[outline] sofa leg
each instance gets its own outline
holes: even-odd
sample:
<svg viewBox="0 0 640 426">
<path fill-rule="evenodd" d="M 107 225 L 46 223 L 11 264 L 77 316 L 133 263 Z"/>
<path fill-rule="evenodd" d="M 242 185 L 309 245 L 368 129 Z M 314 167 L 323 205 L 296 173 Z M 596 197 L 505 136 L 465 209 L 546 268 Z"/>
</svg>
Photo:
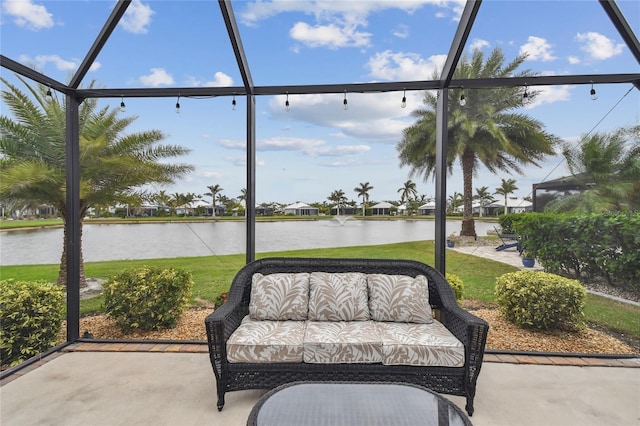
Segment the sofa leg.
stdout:
<svg viewBox="0 0 640 426">
<path fill-rule="evenodd" d="M 223 407 L 224 407 L 225 401 L 224 394 L 223 394 L 218 397 L 217 407 L 218 411 L 222 411 Z"/>
</svg>

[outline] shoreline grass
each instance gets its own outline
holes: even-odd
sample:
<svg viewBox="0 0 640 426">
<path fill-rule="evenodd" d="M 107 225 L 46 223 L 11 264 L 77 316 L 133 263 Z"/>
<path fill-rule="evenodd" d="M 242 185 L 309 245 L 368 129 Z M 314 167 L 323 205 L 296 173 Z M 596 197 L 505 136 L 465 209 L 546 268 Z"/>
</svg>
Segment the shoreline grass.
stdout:
<svg viewBox="0 0 640 426">
<path fill-rule="evenodd" d="M 111 276 L 125 269 L 142 266 L 173 267 L 187 269 L 192 273 L 195 284 L 192 292 L 191 301 L 193 307 L 211 304 L 222 293 L 227 291 L 235 274 L 245 263 L 245 254 L 229 255 L 92 262 L 85 262 L 85 273 L 88 278 L 107 279 Z M 433 265 L 434 253 L 434 242 L 430 240 L 379 245 L 297 250 L 256 254 L 257 258 L 277 256 L 288 257 L 385 258 L 410 259 Z M 465 288 L 465 299 L 472 299 L 488 304 L 495 304 L 494 290 L 496 277 L 518 270 L 513 266 L 467 254 L 447 250 L 446 258 L 447 272 L 457 275 L 463 280 Z M 640 316 L 640 308 L 589 294 L 584 312 L 586 321 L 617 332 L 640 338 L 640 328 L 637 321 Z M 0 279 L 57 281 L 59 265 L 21 265 L 1 267 Z M 81 314 L 85 315 L 102 312 L 104 308 L 102 295 L 93 298 L 81 300 Z"/>
</svg>

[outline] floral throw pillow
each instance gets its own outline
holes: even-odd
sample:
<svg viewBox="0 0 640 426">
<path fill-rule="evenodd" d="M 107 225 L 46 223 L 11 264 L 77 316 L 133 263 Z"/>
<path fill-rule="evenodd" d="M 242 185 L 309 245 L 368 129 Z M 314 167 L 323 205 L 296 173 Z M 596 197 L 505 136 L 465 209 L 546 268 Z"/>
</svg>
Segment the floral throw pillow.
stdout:
<svg viewBox="0 0 640 426">
<path fill-rule="evenodd" d="M 429 324 L 433 322 L 433 317 L 429 299 L 428 280 L 423 274 L 415 277 L 401 275 L 369 274 L 367 278 L 369 293 L 369 308 L 372 320 L 377 321 L 419 323 Z"/>
<path fill-rule="evenodd" d="M 366 275 L 362 273 L 337 273 L 311 272 L 310 279 L 309 320 L 316 321 L 365 321 L 370 319 L 369 313 Z"/>
<path fill-rule="evenodd" d="M 256 272 L 252 278 L 251 297 L 249 305 L 249 315 L 252 320 L 272 320 L 276 321 L 293 320 L 307 320 L 309 293 L 309 273 L 277 273 L 265 275 Z"/>
</svg>

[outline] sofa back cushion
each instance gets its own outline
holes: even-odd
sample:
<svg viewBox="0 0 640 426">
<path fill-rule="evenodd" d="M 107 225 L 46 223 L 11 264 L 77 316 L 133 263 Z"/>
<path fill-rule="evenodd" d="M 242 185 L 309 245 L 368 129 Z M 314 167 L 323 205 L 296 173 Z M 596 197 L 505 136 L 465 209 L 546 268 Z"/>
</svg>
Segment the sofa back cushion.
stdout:
<svg viewBox="0 0 640 426">
<path fill-rule="evenodd" d="M 415 277 L 400 275 L 370 274 L 367 277 L 369 296 L 369 308 L 372 319 L 376 321 L 420 323 L 428 324 L 434 321 L 429 301 L 428 279 L 422 274 Z"/>
<path fill-rule="evenodd" d="M 307 320 L 309 293 L 309 273 L 277 273 L 266 275 L 255 273 L 252 278 L 251 297 L 249 305 L 249 317 L 254 320 L 272 320 L 276 321 L 293 320 Z"/>
<path fill-rule="evenodd" d="M 370 319 L 368 303 L 368 296 L 366 275 L 362 273 L 337 273 L 311 272 L 310 277 L 309 320 L 314 321 L 365 321 Z"/>
</svg>

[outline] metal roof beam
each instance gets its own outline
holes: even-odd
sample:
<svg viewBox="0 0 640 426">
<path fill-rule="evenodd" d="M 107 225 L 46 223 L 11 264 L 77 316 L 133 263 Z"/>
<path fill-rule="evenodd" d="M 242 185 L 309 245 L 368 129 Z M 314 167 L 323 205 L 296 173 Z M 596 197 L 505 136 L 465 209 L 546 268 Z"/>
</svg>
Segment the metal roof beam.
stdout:
<svg viewBox="0 0 640 426">
<path fill-rule="evenodd" d="M 454 72 L 464 48 L 468 37 L 471 30 L 481 4 L 481 0 L 468 0 L 465 5 L 462 15 L 455 34 L 440 77 L 441 87 L 449 87 L 449 82 L 452 80 Z"/>
<path fill-rule="evenodd" d="M 622 84 L 627 83 L 636 85 L 640 84 L 640 73 L 624 74 L 565 75 L 547 76 L 492 78 L 486 79 L 466 79 L 450 80 L 449 88 L 484 89 L 524 86 L 525 84 L 530 87 L 539 86 L 567 85 L 602 84 Z M 439 89 L 441 82 L 437 80 L 422 81 L 343 84 L 315 85 L 268 86 L 258 86 L 253 88 L 253 94 L 265 96 L 283 95 L 330 94 L 357 93 L 379 93 Z M 208 97 L 242 95 L 248 94 L 243 86 L 233 87 L 193 87 L 171 88 L 136 88 L 114 89 L 77 89 L 76 94 L 81 98 L 117 98 L 124 97 L 128 98 L 163 97 Z"/>
<path fill-rule="evenodd" d="M 71 80 L 69 84 L 70 87 L 75 89 L 79 87 L 83 79 L 87 73 L 106 42 L 115 28 L 131 2 L 131 0 L 118 0 L 118 2 L 84 59 L 80 66 Z"/>
<path fill-rule="evenodd" d="M 239 31 L 231 4 L 231 0 L 218 0 L 223 18 L 226 26 L 229 37 L 243 81 L 245 88 L 246 94 L 253 94 L 253 90 L 254 86 L 250 71 L 241 40 Z"/>
<path fill-rule="evenodd" d="M 0 66 L 22 76 L 44 85 L 48 86 L 53 89 L 63 93 L 68 94 L 72 92 L 66 85 L 22 64 L 11 59 L 3 55 L 0 55 Z"/>
<path fill-rule="evenodd" d="M 640 64 L 640 44 L 637 37 L 634 35 L 633 31 L 614 0 L 599 0 L 601 5 L 625 42 L 631 52 L 634 56 L 637 62 Z"/>
</svg>

